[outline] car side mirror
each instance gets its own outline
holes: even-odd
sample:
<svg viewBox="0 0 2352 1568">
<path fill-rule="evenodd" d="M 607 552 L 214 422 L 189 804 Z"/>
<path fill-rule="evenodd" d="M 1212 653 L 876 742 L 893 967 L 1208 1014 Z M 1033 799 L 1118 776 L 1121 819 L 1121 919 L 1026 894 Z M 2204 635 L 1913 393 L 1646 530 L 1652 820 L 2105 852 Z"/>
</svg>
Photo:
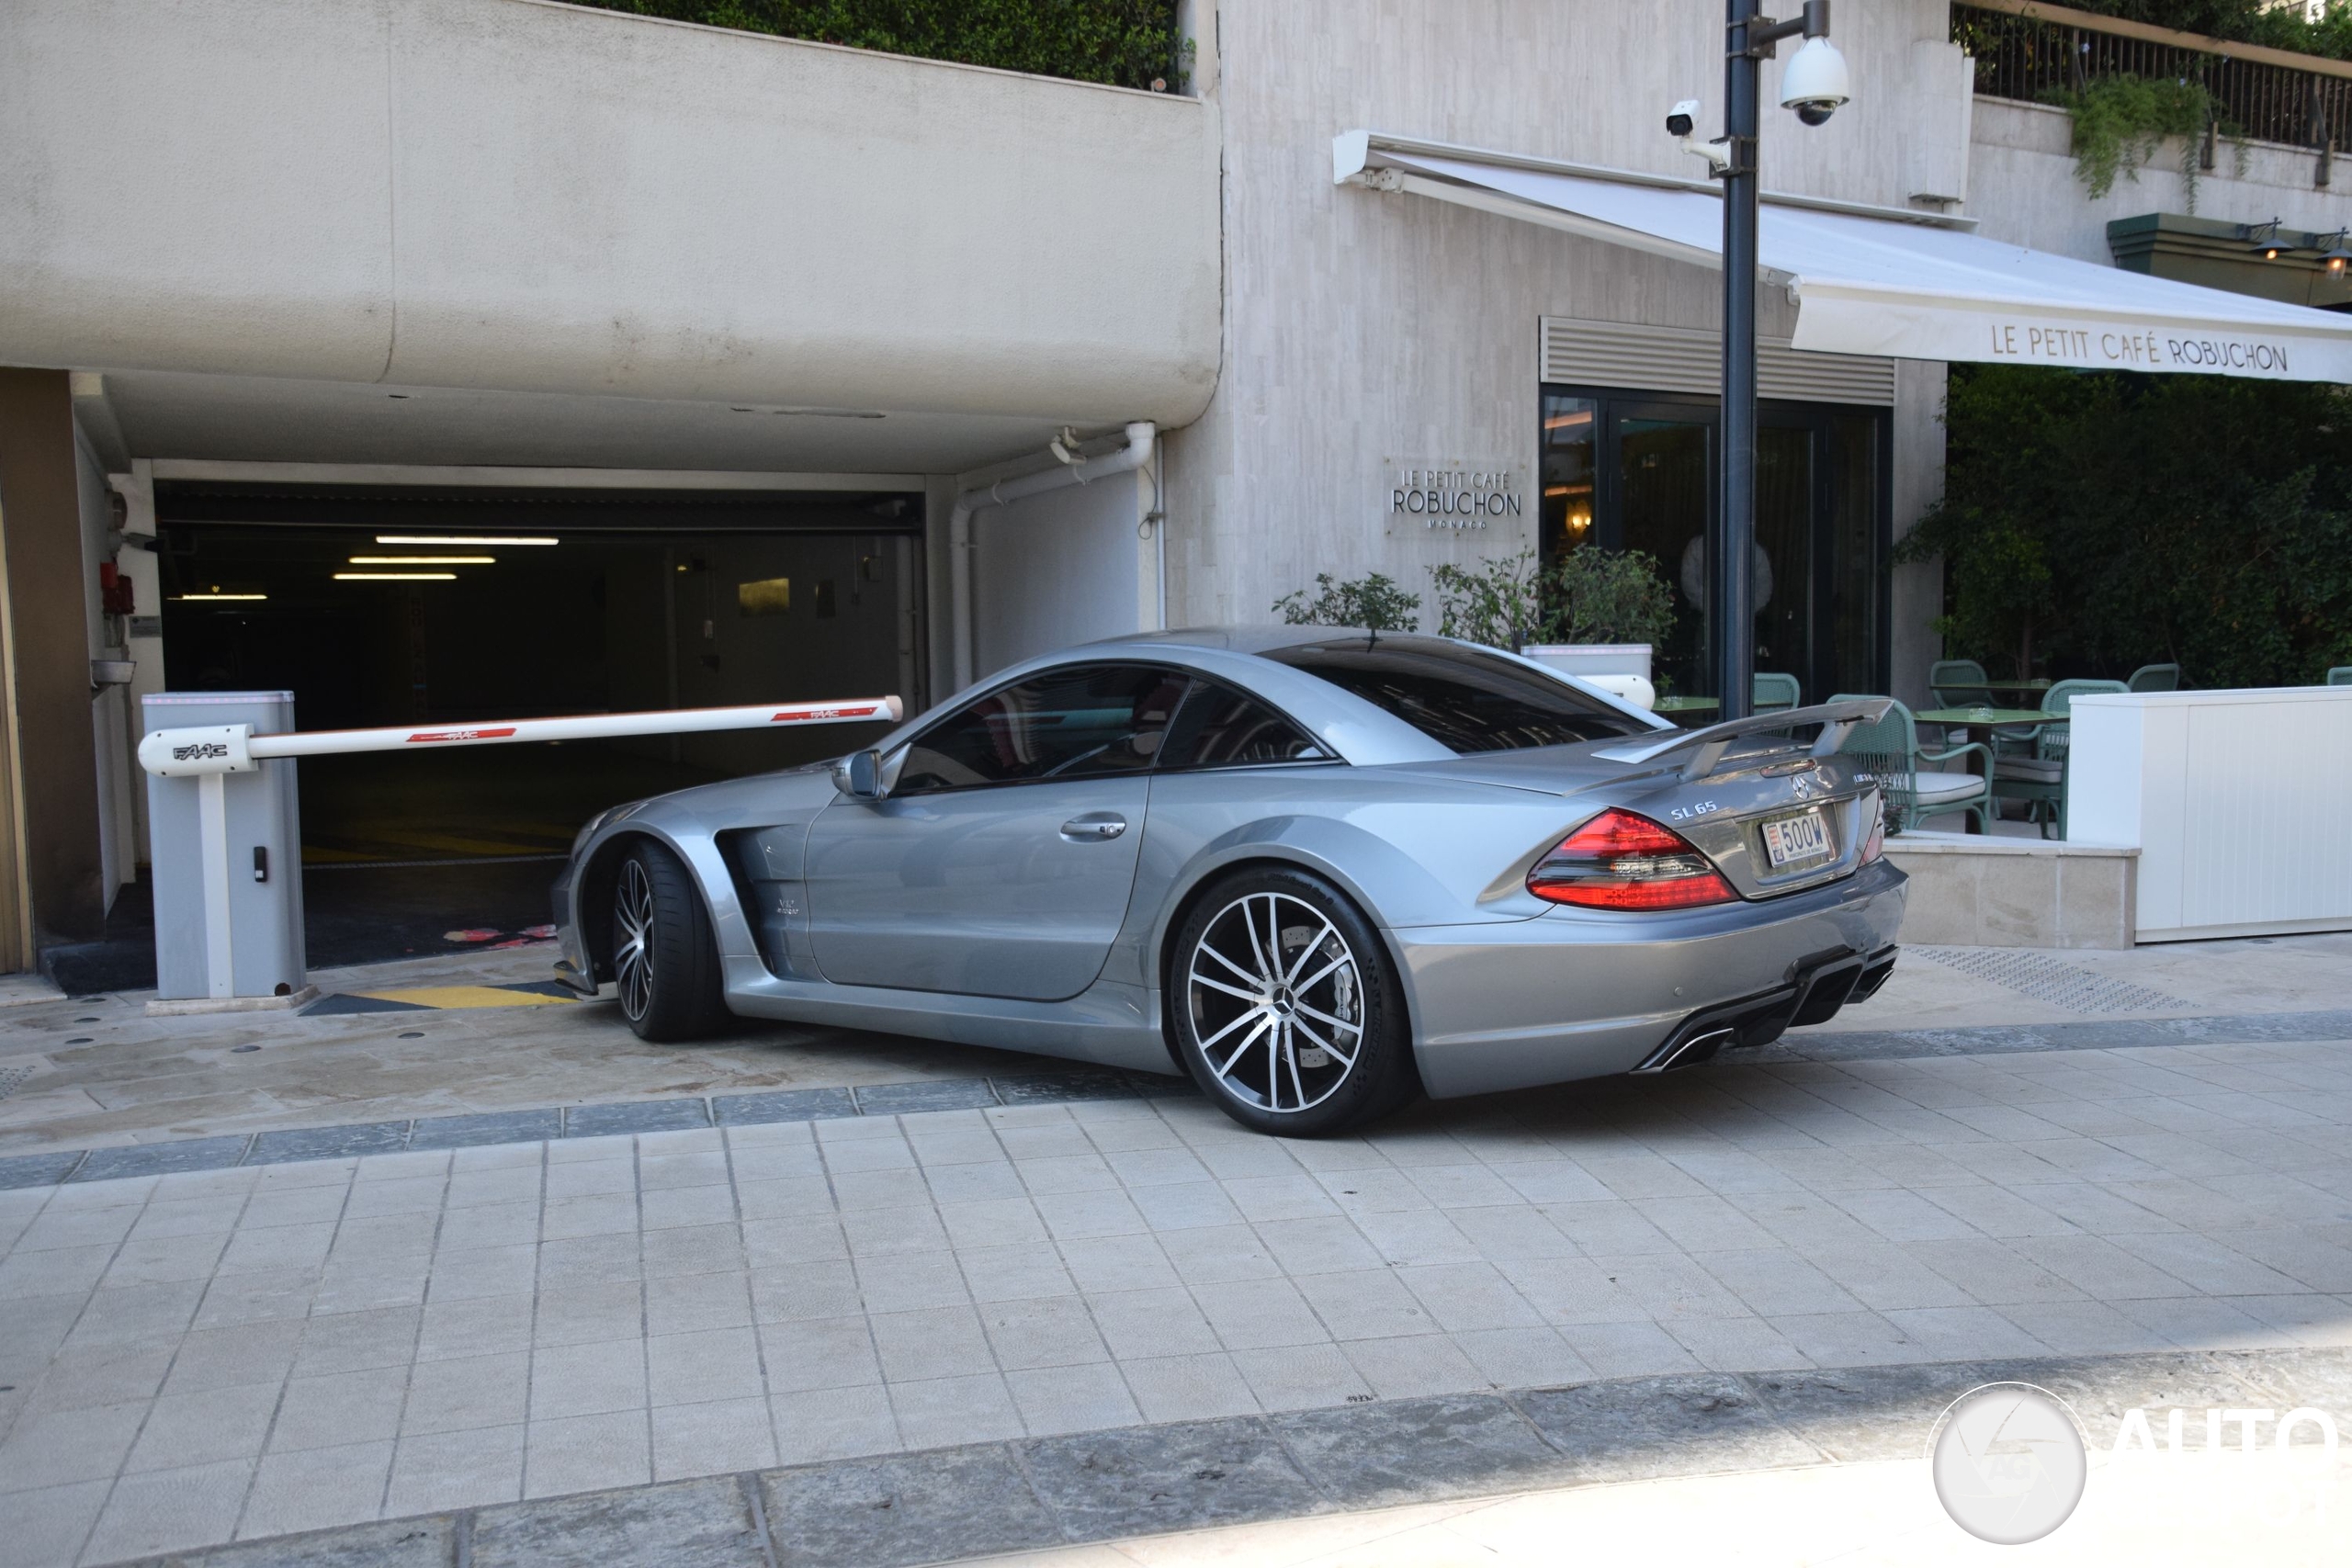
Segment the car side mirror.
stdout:
<svg viewBox="0 0 2352 1568">
<path fill-rule="evenodd" d="M 885 793 L 882 779 L 882 760 L 879 750 L 868 750 L 853 753 L 836 761 L 831 769 L 833 781 L 839 792 L 854 799 L 876 800 L 882 798 Z"/>
</svg>

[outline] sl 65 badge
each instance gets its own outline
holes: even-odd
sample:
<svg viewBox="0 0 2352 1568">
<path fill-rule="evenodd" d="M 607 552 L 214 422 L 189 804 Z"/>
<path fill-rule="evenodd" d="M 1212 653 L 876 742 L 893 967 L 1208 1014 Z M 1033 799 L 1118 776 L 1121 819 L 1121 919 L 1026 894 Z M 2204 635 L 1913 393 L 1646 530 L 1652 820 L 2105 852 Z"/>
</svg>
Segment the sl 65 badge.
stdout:
<svg viewBox="0 0 2352 1568">
<path fill-rule="evenodd" d="M 1711 800 L 1688 807 L 1673 807 L 1668 812 L 1671 819 L 1685 820 L 1711 814 L 1720 809 L 1718 803 Z"/>
</svg>

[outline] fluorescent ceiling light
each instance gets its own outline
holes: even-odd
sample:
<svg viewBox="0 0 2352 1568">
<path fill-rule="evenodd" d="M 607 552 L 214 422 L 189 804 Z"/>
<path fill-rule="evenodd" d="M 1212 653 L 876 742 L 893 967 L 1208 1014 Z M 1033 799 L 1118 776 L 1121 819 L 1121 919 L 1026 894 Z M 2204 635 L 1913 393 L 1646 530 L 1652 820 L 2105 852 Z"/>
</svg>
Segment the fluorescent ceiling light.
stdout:
<svg viewBox="0 0 2352 1568">
<path fill-rule="evenodd" d="M 480 547 L 496 546 L 525 547 L 552 547 L 560 542 L 554 536 L 376 536 L 375 544 L 385 546 Z"/>
<path fill-rule="evenodd" d="M 175 602 L 251 602 L 267 600 L 266 592 L 224 592 L 216 591 L 209 592 L 185 593 L 172 596 Z"/>
<path fill-rule="evenodd" d="M 335 581 L 449 581 L 457 580 L 454 572 L 339 572 L 333 575 Z"/>
<path fill-rule="evenodd" d="M 469 556 L 450 555 L 397 556 L 356 555 L 348 558 L 348 563 L 355 566 L 425 566 L 487 565 L 495 563 L 495 558 L 488 555 Z"/>
</svg>

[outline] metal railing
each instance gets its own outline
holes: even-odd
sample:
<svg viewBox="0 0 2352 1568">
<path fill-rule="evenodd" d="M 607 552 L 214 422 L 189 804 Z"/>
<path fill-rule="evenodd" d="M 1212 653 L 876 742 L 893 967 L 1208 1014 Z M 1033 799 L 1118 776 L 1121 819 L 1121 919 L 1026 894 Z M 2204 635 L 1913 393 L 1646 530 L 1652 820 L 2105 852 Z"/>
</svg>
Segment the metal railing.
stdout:
<svg viewBox="0 0 2352 1568">
<path fill-rule="evenodd" d="M 2126 76 L 2198 84 L 2211 95 L 2220 125 L 2209 128 L 2200 161 L 2212 168 L 2214 132 L 2312 149 L 2324 154 L 2352 142 L 2352 63 L 2215 39 L 2026 0 L 1979 0 L 1951 6 L 1951 36 L 1974 60 L 1976 94 L 2032 103 L 2079 91 L 2100 78 Z"/>
</svg>

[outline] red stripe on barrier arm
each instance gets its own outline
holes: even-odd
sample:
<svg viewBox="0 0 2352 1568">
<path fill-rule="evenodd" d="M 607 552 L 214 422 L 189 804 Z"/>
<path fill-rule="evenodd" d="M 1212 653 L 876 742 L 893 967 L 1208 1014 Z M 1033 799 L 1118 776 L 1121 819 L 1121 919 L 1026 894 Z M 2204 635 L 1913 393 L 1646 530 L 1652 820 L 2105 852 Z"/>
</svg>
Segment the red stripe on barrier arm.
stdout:
<svg viewBox="0 0 2352 1568">
<path fill-rule="evenodd" d="M 865 716 L 870 717 L 884 713 L 884 709 L 875 705 L 862 707 L 827 708 L 776 712 L 770 721 L 777 723 L 824 720 Z"/>
<path fill-rule="evenodd" d="M 408 743 L 420 743 L 447 741 L 462 741 L 506 738 L 515 734 L 514 727 L 497 728 L 414 732 L 407 737 Z"/>
</svg>

